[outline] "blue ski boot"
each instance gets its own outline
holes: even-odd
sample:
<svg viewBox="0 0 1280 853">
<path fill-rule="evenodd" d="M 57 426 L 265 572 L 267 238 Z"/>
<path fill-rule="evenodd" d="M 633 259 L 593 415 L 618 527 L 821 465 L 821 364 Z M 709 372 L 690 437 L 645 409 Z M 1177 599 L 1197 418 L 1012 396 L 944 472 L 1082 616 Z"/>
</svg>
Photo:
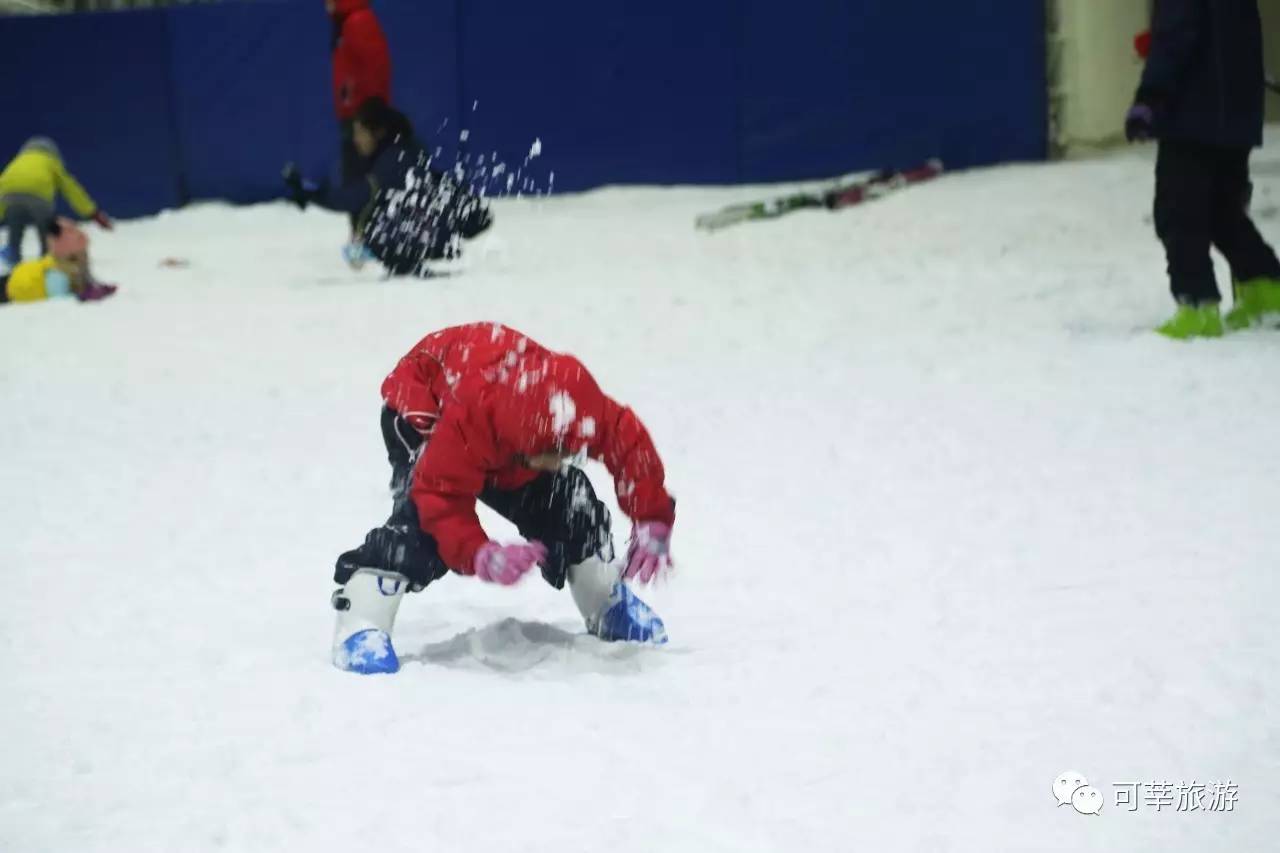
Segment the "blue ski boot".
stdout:
<svg viewBox="0 0 1280 853">
<path fill-rule="evenodd" d="M 571 593 L 585 621 L 588 632 L 606 641 L 620 641 L 663 644 L 669 640 L 663 623 L 650 607 L 633 593 L 620 578 L 618 570 L 611 564 L 597 556 L 569 568 L 568 576 Z"/>
<path fill-rule="evenodd" d="M 649 643 L 660 645 L 669 642 L 663 622 L 650 607 L 632 592 L 623 582 L 618 581 L 610 598 L 612 603 L 599 620 L 593 633 L 603 640 Z"/>
<path fill-rule="evenodd" d="M 401 575 L 364 568 L 356 571 L 344 586 L 333 593 L 332 604 L 338 613 L 333 646 L 333 664 L 340 669 L 361 674 L 396 673 L 401 666 L 391 641 L 391 632 L 400 602 L 407 588 L 407 579 Z"/>
<path fill-rule="evenodd" d="M 354 241 L 342 246 L 342 256 L 350 268 L 359 271 L 369 261 L 377 259 L 370 250 L 361 241 Z"/>
</svg>

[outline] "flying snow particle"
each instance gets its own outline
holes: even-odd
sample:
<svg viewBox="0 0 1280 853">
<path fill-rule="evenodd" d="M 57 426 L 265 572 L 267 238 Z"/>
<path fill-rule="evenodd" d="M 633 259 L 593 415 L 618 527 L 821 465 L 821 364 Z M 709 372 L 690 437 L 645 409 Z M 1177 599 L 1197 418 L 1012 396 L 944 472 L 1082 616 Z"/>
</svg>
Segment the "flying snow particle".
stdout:
<svg viewBox="0 0 1280 853">
<path fill-rule="evenodd" d="M 551 414 L 553 431 L 557 434 L 564 434 L 576 418 L 576 403 L 568 393 L 560 391 L 551 395 L 549 402 L 549 410 Z"/>
<path fill-rule="evenodd" d="M 528 155 L 530 159 L 540 156 L 542 152 L 542 144 L 539 138 L 535 138 Z"/>
</svg>

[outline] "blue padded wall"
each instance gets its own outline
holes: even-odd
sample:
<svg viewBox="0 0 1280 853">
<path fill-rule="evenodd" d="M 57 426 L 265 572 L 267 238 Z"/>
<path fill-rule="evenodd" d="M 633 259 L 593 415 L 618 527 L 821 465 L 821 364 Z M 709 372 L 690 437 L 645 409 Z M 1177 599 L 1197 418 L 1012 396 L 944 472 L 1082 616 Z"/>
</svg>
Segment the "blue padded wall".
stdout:
<svg viewBox="0 0 1280 853">
<path fill-rule="evenodd" d="M 68 167 L 104 209 L 121 216 L 141 215 L 179 204 L 177 149 L 172 131 L 173 112 L 168 64 L 168 14 L 150 10 L 126 15 L 110 14 L 0 18 L 0 124 L 0 169 L 29 136 L 51 136 L 59 144 Z"/>
<path fill-rule="evenodd" d="M 542 141 L 542 155 L 525 170 L 540 191 L 554 172 L 556 191 L 618 183 L 717 183 L 810 178 L 860 169 L 909 165 L 939 155 L 953 168 L 1044 157 L 1047 145 L 1043 4 L 1021 0 L 939 3 L 934 0 L 698 0 L 564 0 L 541 4 L 512 0 L 375 0 L 392 51 L 393 99 L 447 166 L 454 158 L 461 129 L 469 130 L 468 157 L 495 155 L 512 169 L 520 168 L 535 138 Z M 280 195 L 279 167 L 291 159 L 313 175 L 336 175 L 338 140 L 330 90 L 330 25 L 318 0 L 278 0 L 96 15 L 1 18 L 0 158 L 8 157 L 31 134 L 52 135 L 64 149 L 68 165 L 108 211 L 123 216 L 146 214 L 193 199 L 264 200 Z"/>
</svg>

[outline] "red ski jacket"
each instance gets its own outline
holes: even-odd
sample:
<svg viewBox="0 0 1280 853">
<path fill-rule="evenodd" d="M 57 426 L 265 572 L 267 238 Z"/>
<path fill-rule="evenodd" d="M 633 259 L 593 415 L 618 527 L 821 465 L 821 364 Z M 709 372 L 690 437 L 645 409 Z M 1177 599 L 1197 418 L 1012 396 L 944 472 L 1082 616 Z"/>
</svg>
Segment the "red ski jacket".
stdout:
<svg viewBox="0 0 1280 853">
<path fill-rule="evenodd" d="M 386 38 L 375 14 L 369 6 L 369 0 L 336 0 L 333 16 L 335 25 L 335 38 L 333 48 L 333 82 L 335 106 L 340 121 L 352 119 L 366 99 L 377 95 L 390 103 L 391 63 Z"/>
<path fill-rule="evenodd" d="M 635 413 L 604 394 L 583 364 L 572 356 L 549 351 L 516 330 L 490 322 L 449 328 L 430 334 L 399 362 L 381 387 L 386 404 L 420 428 L 434 423 L 434 430 L 415 469 L 410 492 L 423 530 L 435 538 L 443 561 L 460 574 L 471 574 L 475 553 L 488 539 L 476 515 L 476 499 L 484 488 L 517 489 L 541 475 L 526 465 L 526 459 L 546 453 L 580 454 L 602 462 L 613 476 L 620 508 L 635 521 L 674 522 L 674 502 L 665 488 L 665 469 L 648 433 Z"/>
</svg>

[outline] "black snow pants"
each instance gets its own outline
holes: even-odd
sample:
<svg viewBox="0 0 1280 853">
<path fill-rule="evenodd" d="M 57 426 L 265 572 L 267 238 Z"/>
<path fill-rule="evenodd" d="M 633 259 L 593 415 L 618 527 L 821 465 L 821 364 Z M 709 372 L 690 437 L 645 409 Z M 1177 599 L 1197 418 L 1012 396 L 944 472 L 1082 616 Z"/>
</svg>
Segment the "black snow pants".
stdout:
<svg viewBox="0 0 1280 853">
<path fill-rule="evenodd" d="M 390 487 L 394 497 L 398 499 L 407 487 L 410 474 L 424 440 L 421 434 L 409 423 L 389 407 L 384 406 L 381 413 L 380 425 L 392 472 Z"/>
<path fill-rule="evenodd" d="M 1264 277 L 1280 279 L 1280 263 L 1251 220 L 1248 211 L 1251 194 L 1247 148 L 1227 148 L 1183 141 L 1161 140 L 1157 156 L 1154 213 L 1155 230 L 1165 248 L 1172 293 L 1179 303 L 1195 305 L 1220 301 L 1209 248 L 1216 247 L 1228 261 L 1234 282 Z"/>
<path fill-rule="evenodd" d="M 370 164 L 359 152 L 354 145 L 353 120 L 342 120 L 340 124 L 340 145 L 341 181 L 344 186 L 351 184 L 363 179 L 369 174 Z M 358 224 L 358 214 L 352 212 L 349 217 L 353 232 Z"/>
<path fill-rule="evenodd" d="M 585 472 L 570 466 L 554 474 L 547 473 L 517 490 L 505 491 L 487 488 L 478 499 L 514 524 L 525 539 L 545 544 L 549 556 L 541 570 L 545 580 L 557 589 L 563 588 L 569 567 L 598 554 L 607 561 L 613 558 L 610 512 L 598 498 Z M 362 546 L 342 554 L 337 561 L 333 580 L 343 585 L 358 568 L 374 568 L 407 576 L 413 589 L 421 589 L 449 572 L 438 553 L 435 541 L 420 528 L 417 510 L 407 493 L 396 500 L 391 516 L 382 526 L 369 532 Z"/>
</svg>

